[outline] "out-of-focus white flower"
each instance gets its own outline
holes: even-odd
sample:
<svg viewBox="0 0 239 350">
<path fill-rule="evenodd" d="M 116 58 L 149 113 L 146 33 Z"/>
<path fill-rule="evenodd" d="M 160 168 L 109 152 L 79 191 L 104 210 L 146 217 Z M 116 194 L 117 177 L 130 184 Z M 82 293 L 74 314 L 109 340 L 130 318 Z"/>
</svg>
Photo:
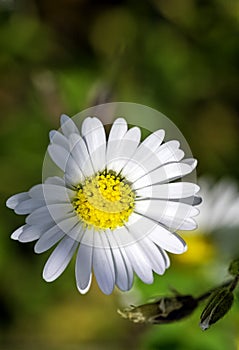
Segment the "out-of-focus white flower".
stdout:
<svg viewBox="0 0 239 350">
<path fill-rule="evenodd" d="M 229 179 L 222 179 L 215 183 L 211 179 L 207 178 L 200 178 L 198 182 L 200 186 L 200 194 L 203 200 L 200 206 L 200 213 L 197 218 L 198 229 L 204 233 L 210 233 L 219 230 L 227 228 L 234 228 L 239 226 L 239 196 L 238 187 L 234 181 Z"/>
<path fill-rule="evenodd" d="M 43 276 L 46 281 L 52 281 L 59 277 L 77 251 L 75 271 L 77 286 L 81 293 L 86 293 L 90 288 L 93 271 L 100 288 L 105 294 L 110 294 L 116 285 L 124 292 L 132 287 L 134 271 L 144 283 L 153 283 L 153 271 L 162 275 L 170 263 L 166 251 L 177 254 L 185 252 L 186 244 L 174 231 L 179 230 L 190 230 L 196 227 L 193 217 L 199 213 L 193 204 L 195 196 L 199 189 L 196 184 L 189 182 L 179 182 L 181 178 L 194 170 L 197 162 L 193 159 L 186 159 L 178 141 L 163 142 L 165 131 L 157 130 L 140 143 L 141 133 L 138 127 L 128 128 L 127 122 L 122 118 L 115 119 L 107 139 L 103 123 L 96 117 L 89 117 L 84 120 L 80 131 L 72 120 L 66 116 L 61 117 L 61 131 L 51 131 L 48 151 L 51 158 L 64 174 L 62 178 L 57 176 L 48 178 L 44 183 L 32 187 L 29 191 L 15 195 L 8 199 L 7 206 L 19 214 L 27 215 L 26 224 L 15 231 L 11 237 L 22 242 L 37 241 L 35 245 L 35 253 L 42 253 L 57 244 L 44 267 Z"/>
<path fill-rule="evenodd" d="M 227 259 L 238 255 L 239 251 L 239 236 L 238 232 L 239 224 L 239 196 L 238 187 L 234 180 L 224 178 L 216 182 L 208 177 L 203 177 L 198 180 L 200 187 L 200 195 L 202 198 L 202 202 L 199 207 L 200 211 L 199 215 L 197 217 L 198 228 L 189 234 L 185 233 L 183 236 L 186 240 L 190 248 L 185 254 L 176 257 L 176 261 L 186 264 L 194 264 L 201 265 L 204 261 L 206 265 L 210 259 L 215 258 L 217 253 L 223 254 L 223 257 Z"/>
</svg>

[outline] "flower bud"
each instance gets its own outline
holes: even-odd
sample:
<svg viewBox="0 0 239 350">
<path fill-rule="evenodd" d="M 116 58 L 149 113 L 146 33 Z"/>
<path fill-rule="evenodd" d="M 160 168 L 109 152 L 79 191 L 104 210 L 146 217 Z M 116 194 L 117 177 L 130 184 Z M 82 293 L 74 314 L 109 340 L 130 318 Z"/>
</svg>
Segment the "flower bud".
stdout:
<svg viewBox="0 0 239 350">
<path fill-rule="evenodd" d="M 132 306 L 123 310 L 118 310 L 118 312 L 122 317 L 130 320 L 135 323 L 139 323 L 162 324 L 169 323 L 177 321 L 191 314 L 195 309 L 198 305 L 198 301 L 190 295 L 178 295 L 173 297 L 163 297 L 151 303 L 141 305 L 136 307 Z"/>
<path fill-rule="evenodd" d="M 234 298 L 233 294 L 228 287 L 222 287 L 213 292 L 210 298 L 208 303 L 202 313 L 200 319 L 200 326 L 202 330 L 204 330 L 208 329 L 211 325 L 215 323 L 225 315 L 230 309 L 233 303 Z"/>
</svg>

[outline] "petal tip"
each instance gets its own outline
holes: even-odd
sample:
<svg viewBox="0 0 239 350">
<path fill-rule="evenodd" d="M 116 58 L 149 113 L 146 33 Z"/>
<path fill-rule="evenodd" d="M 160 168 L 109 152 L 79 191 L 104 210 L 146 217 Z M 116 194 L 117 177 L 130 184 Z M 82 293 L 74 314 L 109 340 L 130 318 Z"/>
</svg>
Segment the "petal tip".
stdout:
<svg viewBox="0 0 239 350">
<path fill-rule="evenodd" d="M 61 125 L 65 123 L 66 122 L 71 119 L 70 117 L 65 114 L 62 114 L 60 117 L 60 119 Z"/>
<path fill-rule="evenodd" d="M 183 253 L 187 252 L 188 248 L 187 244 L 185 242 L 184 245 L 182 253 Z"/>
<path fill-rule="evenodd" d="M 9 209 L 14 209 L 15 208 L 15 204 L 12 199 L 12 197 L 11 197 L 7 199 L 6 203 L 6 207 L 11 208 Z"/>
<path fill-rule="evenodd" d="M 39 249 L 37 243 L 36 243 L 34 247 L 34 253 L 38 254 L 42 253 L 41 249 Z"/>
<path fill-rule="evenodd" d="M 49 133 L 49 138 L 51 143 L 52 142 L 55 134 L 56 134 L 56 131 L 55 130 L 51 130 Z"/>
<path fill-rule="evenodd" d="M 18 241 L 18 236 L 14 233 L 12 233 L 10 237 L 13 241 L 14 240 Z"/>
<path fill-rule="evenodd" d="M 80 287 L 78 283 L 77 284 L 77 288 L 79 292 L 83 295 L 87 293 L 89 290 L 91 286 L 92 279 L 92 275 L 91 273 L 89 281 L 86 287 L 82 288 Z"/>
<path fill-rule="evenodd" d="M 44 268 L 42 275 L 42 278 L 47 282 L 51 282 L 55 280 L 55 279 L 54 275 L 50 274 L 49 271 L 48 271 Z"/>
</svg>

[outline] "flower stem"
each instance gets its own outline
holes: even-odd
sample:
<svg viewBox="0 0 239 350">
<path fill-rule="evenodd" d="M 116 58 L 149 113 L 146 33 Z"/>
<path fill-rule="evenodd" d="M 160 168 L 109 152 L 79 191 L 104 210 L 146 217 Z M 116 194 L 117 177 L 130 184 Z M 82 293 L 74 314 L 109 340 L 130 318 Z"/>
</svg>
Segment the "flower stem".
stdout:
<svg viewBox="0 0 239 350">
<path fill-rule="evenodd" d="M 229 290 L 232 292 L 236 287 L 239 281 L 239 275 L 236 275 L 232 282 L 231 282 Z"/>
<path fill-rule="evenodd" d="M 232 280 L 228 281 L 219 286 L 212 289 L 204 293 L 197 298 L 198 303 L 199 302 L 203 301 L 209 297 L 210 297 L 211 294 L 219 288 L 230 286 L 230 291 L 233 291 L 235 288 L 239 280 L 239 276 L 237 276 Z"/>
</svg>

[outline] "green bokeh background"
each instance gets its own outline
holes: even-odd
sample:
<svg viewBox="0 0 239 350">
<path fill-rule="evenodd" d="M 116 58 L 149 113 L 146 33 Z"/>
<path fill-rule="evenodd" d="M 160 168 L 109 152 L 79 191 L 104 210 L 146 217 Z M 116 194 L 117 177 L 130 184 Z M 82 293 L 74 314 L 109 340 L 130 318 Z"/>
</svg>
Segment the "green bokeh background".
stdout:
<svg viewBox="0 0 239 350">
<path fill-rule="evenodd" d="M 16 215 L 5 207 L 5 200 L 14 193 L 25 191 L 41 181 L 42 163 L 48 141 L 48 130 L 59 128 L 59 117 L 62 112 L 72 116 L 86 108 L 99 103 L 118 101 L 141 103 L 156 109 L 168 116 L 183 133 L 191 147 L 194 156 L 199 160 L 198 175 L 208 174 L 217 179 L 226 176 L 239 181 L 238 153 L 239 149 L 239 2 L 235 0 L 153 0 L 149 1 L 123 0 L 108 1 L 66 0 L 53 1 L 41 0 L 0 0 L 0 103 L 1 107 L 0 126 L 0 189 L 1 197 L 0 226 L 0 349 L 44 349 L 49 350 L 102 349 L 121 349 L 200 350 L 239 350 L 239 307 L 237 301 L 233 309 L 223 320 L 204 334 L 198 327 L 199 310 L 187 320 L 174 325 L 146 327 L 132 324 L 120 318 L 116 312 L 118 307 L 127 303 L 128 293 L 123 295 L 116 291 L 112 296 L 105 296 L 100 292 L 95 282 L 87 295 L 81 296 L 74 285 L 74 262 L 70 264 L 66 271 L 57 281 L 47 284 L 41 277 L 42 267 L 50 252 L 38 256 L 33 253 L 33 244 L 21 244 L 9 239 L 10 233 L 24 222 L 24 218 Z M 200 293 L 227 278 L 226 263 L 231 258 L 215 248 L 213 261 L 206 261 L 203 256 L 198 264 L 186 264 L 173 260 L 171 269 L 162 277 L 156 277 L 154 285 L 146 286 L 136 280 L 135 298 L 139 295 L 144 301 L 151 297 L 164 294 L 171 285 L 183 293 Z"/>
</svg>

